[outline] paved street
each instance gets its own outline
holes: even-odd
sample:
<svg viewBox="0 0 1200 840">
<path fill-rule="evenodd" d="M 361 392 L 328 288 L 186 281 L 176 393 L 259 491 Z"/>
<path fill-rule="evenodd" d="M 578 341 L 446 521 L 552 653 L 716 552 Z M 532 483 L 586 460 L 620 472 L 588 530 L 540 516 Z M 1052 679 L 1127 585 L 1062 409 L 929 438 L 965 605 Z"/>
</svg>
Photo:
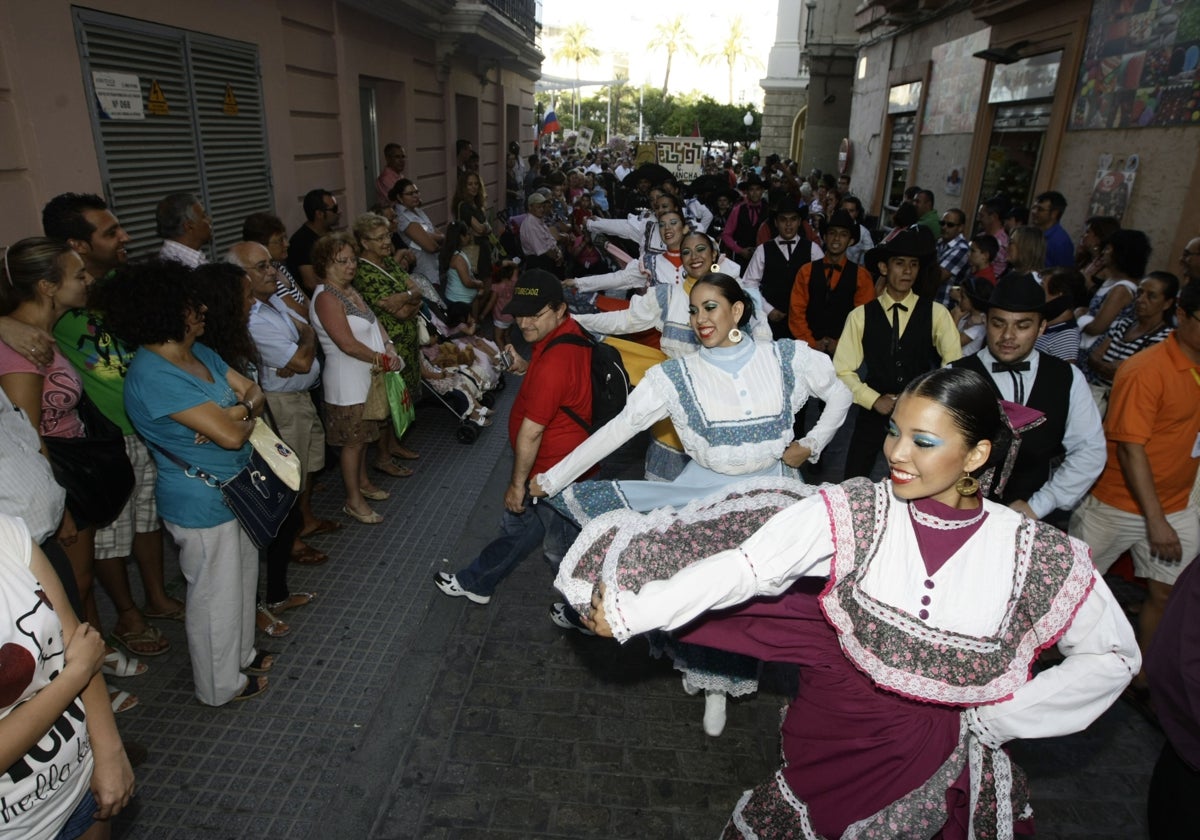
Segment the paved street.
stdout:
<svg viewBox="0 0 1200 840">
<path fill-rule="evenodd" d="M 112 682 L 139 693 L 142 705 L 119 718 L 124 735 L 148 748 L 135 806 L 117 821 L 117 838 L 296 838 L 362 840 L 469 838 L 716 838 L 740 793 L 776 767 L 778 718 L 792 674 L 771 668 L 757 697 L 730 704 L 729 725 L 721 739 L 707 738 L 700 729 L 703 698 L 685 696 L 671 667 L 649 657 L 641 640 L 625 646 L 560 630 L 548 621 L 551 572 L 538 555 L 530 556 L 485 607 L 443 597 L 430 583 L 434 571 L 454 568 L 492 537 L 509 466 L 503 421 L 514 388 L 500 394 L 497 422 L 472 447 L 456 443 L 450 416 L 430 406 L 423 411 L 410 445 L 422 453 L 415 478 L 379 480 L 395 494 L 377 507 L 388 519 L 379 527 L 352 525 L 315 543 L 334 557 L 324 567 L 292 567 L 292 589 L 319 591 L 313 605 L 284 614 L 294 633 L 263 645 L 280 654 L 269 691 L 261 698 L 219 709 L 202 708 L 193 698 L 181 624 L 161 622 L 175 647 L 143 677 Z M 1120 703 L 1087 732 L 1071 737 L 1017 745 L 1014 754 L 1031 775 L 1040 838 L 1144 838 L 1144 795 L 1162 737 L 1130 708 Z M 316 500 L 326 516 L 340 508 L 340 480 L 327 472 Z"/>
</svg>

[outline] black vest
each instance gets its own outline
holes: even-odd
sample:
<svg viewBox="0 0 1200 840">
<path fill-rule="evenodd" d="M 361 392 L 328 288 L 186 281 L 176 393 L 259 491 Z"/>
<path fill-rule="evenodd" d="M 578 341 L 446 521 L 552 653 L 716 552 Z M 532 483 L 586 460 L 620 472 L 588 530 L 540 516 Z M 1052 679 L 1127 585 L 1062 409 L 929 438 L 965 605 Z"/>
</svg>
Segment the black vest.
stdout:
<svg viewBox="0 0 1200 840">
<path fill-rule="evenodd" d="M 839 339 L 848 316 L 854 307 L 854 300 L 857 288 L 858 265 L 848 260 L 843 266 L 837 287 L 831 290 L 824 271 L 824 260 L 813 263 L 810 271 L 809 286 L 809 298 L 806 314 L 808 326 L 815 339 L 830 338 Z"/>
<path fill-rule="evenodd" d="M 886 312 L 879 298 L 865 305 L 863 342 L 865 373 L 861 381 L 882 394 L 900 394 L 906 385 L 917 376 L 940 365 L 940 356 L 933 342 L 932 321 L 933 298 L 920 297 L 910 314 L 896 353 L 892 353 L 891 301 Z"/>
<path fill-rule="evenodd" d="M 752 248 L 756 240 L 758 229 L 767 216 L 763 201 L 756 205 L 752 205 L 747 202 L 743 201 L 738 212 L 737 224 L 731 236 L 740 248 Z M 751 208 L 758 212 L 751 212 Z"/>
<path fill-rule="evenodd" d="M 1049 480 L 1051 464 L 1065 454 L 1063 443 L 1069 411 L 1073 372 L 1067 362 L 1042 352 L 1039 357 L 1038 374 L 1024 404 L 1043 413 L 1046 419 L 1041 425 L 1022 434 L 1020 448 L 1010 477 L 1001 495 L 991 494 L 995 500 L 1007 504 L 1017 500 L 1027 500 Z M 983 375 L 999 397 L 1000 391 L 991 372 L 986 370 L 977 354 L 955 361 L 951 366 L 974 370 Z"/>
<path fill-rule="evenodd" d="M 776 309 L 785 313 L 789 311 L 791 295 L 797 274 L 802 266 L 811 260 L 811 244 L 807 239 L 797 238 L 793 245 L 790 259 L 785 258 L 783 246 L 773 239 L 763 246 L 764 264 L 760 287 L 760 291 L 764 299 Z M 792 338 L 786 319 L 771 323 L 774 339 Z"/>
</svg>

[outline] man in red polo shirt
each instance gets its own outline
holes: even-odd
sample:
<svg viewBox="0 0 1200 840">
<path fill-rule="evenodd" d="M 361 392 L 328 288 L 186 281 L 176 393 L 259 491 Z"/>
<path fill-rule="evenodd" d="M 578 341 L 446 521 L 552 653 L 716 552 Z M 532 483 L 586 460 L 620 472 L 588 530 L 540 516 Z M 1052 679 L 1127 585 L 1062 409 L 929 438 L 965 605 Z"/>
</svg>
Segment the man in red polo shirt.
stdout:
<svg viewBox="0 0 1200 840">
<path fill-rule="evenodd" d="M 529 477 L 548 470 L 588 437 L 587 430 L 567 413 L 566 408 L 590 425 L 592 412 L 590 347 L 562 342 L 546 352 L 553 339 L 570 334 L 584 336 L 581 328 L 570 315 L 564 301 L 560 281 L 547 271 L 531 268 L 517 282 L 512 299 L 503 312 L 512 315 L 532 351 L 528 362 L 517 356 L 510 345 L 505 349 L 515 359 L 509 370 L 525 376 L 510 412 L 508 434 L 514 453 L 511 478 L 504 497 L 505 510 L 501 519 L 501 534 L 468 565 L 455 574 L 437 573 L 434 583 L 447 596 L 464 597 L 476 604 L 488 604 L 498 583 L 540 543 L 549 562 L 558 565 L 578 530 L 546 503 L 537 504 L 527 493 Z"/>
</svg>

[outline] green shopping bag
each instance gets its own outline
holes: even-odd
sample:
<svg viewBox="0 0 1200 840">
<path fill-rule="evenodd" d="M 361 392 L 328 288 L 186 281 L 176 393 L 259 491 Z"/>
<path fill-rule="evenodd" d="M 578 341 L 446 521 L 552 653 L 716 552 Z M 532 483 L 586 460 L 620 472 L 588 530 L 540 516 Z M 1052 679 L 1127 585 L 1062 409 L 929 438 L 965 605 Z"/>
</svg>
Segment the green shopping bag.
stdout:
<svg viewBox="0 0 1200 840">
<path fill-rule="evenodd" d="M 415 418 L 415 409 L 412 397 L 400 372 L 396 371 L 384 373 L 384 382 L 394 430 L 397 439 L 402 438 Z"/>
</svg>

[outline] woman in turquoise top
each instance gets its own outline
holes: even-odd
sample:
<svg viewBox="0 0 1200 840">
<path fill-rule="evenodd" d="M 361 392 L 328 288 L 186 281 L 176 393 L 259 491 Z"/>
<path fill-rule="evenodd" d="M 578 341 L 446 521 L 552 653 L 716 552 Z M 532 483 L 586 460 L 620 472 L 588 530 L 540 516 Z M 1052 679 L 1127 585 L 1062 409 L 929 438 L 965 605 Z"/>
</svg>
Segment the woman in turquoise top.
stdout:
<svg viewBox="0 0 1200 840">
<path fill-rule="evenodd" d="M 483 315 L 491 310 L 495 299 L 491 287 L 490 278 L 478 279 L 466 249 L 470 247 L 468 230 L 462 222 L 453 222 L 447 228 L 440 259 L 446 278 L 445 294 L 448 312 L 459 315 L 462 322 L 466 322 L 468 313 L 477 323 L 482 322 Z"/>
<path fill-rule="evenodd" d="M 96 296 L 110 330 L 140 348 L 125 379 L 125 408 L 136 430 L 146 440 L 158 466 L 156 493 L 159 512 L 180 549 L 180 567 L 188 583 L 185 621 L 196 695 L 201 702 L 215 706 L 257 695 L 268 687 L 265 677 L 242 675 L 242 669 L 261 675 L 273 665 L 273 657 L 254 651 L 255 598 L 259 554 L 223 500 L 219 489 L 189 475 L 166 456 L 165 451 L 224 482 L 239 472 L 250 459 L 249 436 L 265 402 L 260 387 L 227 366 L 217 353 L 197 341 L 205 329 L 205 307 L 199 300 L 191 270 L 175 262 L 153 260 L 125 265 L 99 285 Z"/>
</svg>

